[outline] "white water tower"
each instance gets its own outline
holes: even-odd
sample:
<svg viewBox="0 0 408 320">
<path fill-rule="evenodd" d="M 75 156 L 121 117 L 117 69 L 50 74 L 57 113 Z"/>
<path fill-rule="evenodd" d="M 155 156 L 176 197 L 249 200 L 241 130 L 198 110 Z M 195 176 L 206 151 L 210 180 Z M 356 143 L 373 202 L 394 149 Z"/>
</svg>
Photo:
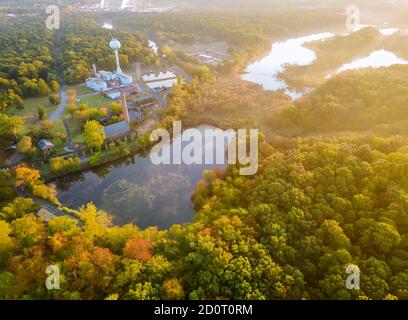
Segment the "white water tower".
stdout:
<svg viewBox="0 0 408 320">
<path fill-rule="evenodd" d="M 109 44 L 110 46 L 110 48 L 114 50 L 115 54 L 117 69 L 116 73 L 119 75 L 123 75 L 124 74 L 121 69 L 120 64 L 119 58 L 119 54 L 118 52 L 121 47 L 121 43 L 115 38 L 111 40 Z"/>
</svg>

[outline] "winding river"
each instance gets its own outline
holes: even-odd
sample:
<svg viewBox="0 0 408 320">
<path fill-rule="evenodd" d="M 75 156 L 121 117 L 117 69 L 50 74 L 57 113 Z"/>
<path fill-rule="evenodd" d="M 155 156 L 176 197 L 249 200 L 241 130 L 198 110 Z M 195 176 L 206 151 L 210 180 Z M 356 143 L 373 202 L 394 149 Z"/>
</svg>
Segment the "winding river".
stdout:
<svg viewBox="0 0 408 320">
<path fill-rule="evenodd" d="M 286 65 L 296 65 L 303 66 L 310 65 L 315 61 L 316 57 L 315 52 L 303 46 L 306 43 L 314 41 L 324 41 L 334 36 L 334 33 L 323 32 L 273 43 L 270 53 L 263 58 L 247 66 L 240 79 L 261 85 L 265 91 L 275 91 L 282 90 L 294 100 L 299 98 L 305 93 L 293 90 L 281 79 L 277 76 L 284 70 Z M 388 67 L 395 64 L 407 64 L 408 62 L 400 58 L 393 53 L 385 50 L 378 50 L 371 53 L 366 57 L 356 59 L 342 66 L 335 72 L 328 75 L 327 78 L 331 77 L 333 74 L 342 72 L 348 70 L 353 70 L 365 68 L 371 68 Z M 399 31 L 397 28 L 378 29 L 385 36 L 390 36 Z M 360 25 L 355 31 L 361 30 L 362 28 L 371 26 Z"/>
<path fill-rule="evenodd" d="M 323 40 L 333 37 L 335 35 L 331 33 L 319 33 L 306 36 L 287 40 L 283 42 L 276 42 L 272 44 L 272 48 L 270 52 L 267 56 L 256 62 L 249 65 L 246 69 L 241 78 L 246 81 L 252 82 L 260 85 L 264 88 L 262 89 L 271 91 L 284 90 L 293 99 L 298 99 L 303 93 L 288 89 L 287 83 L 278 77 L 278 74 L 282 72 L 287 64 L 306 65 L 310 65 L 316 58 L 316 53 L 302 45 L 308 42 Z"/>
</svg>

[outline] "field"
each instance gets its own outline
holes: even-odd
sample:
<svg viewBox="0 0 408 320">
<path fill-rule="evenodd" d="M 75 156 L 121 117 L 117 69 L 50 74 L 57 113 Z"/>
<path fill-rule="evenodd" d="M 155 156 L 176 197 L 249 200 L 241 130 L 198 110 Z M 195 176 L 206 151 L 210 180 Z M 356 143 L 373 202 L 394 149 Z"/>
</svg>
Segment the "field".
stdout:
<svg viewBox="0 0 408 320">
<path fill-rule="evenodd" d="M 19 116 L 25 120 L 24 124 L 18 133 L 18 134 L 23 135 L 29 131 L 29 127 L 38 123 L 39 122 L 38 117 L 38 109 L 41 105 L 45 110 L 45 115 L 44 119 L 47 119 L 52 112 L 57 108 L 49 102 L 48 97 L 33 97 L 31 98 L 25 99 L 25 108 L 19 109 L 13 106 L 4 111 L 8 116 Z"/>
<path fill-rule="evenodd" d="M 21 109 L 15 107 L 11 107 L 3 112 L 10 116 L 19 116 L 25 118 L 28 123 L 32 124 L 37 121 L 38 117 L 37 112 L 40 106 L 44 107 L 47 115 L 51 114 L 57 107 L 50 104 L 48 97 L 34 97 L 25 99 L 25 107 Z"/>
<path fill-rule="evenodd" d="M 91 107 L 96 107 L 109 106 L 112 102 L 112 100 L 104 97 L 99 94 L 94 94 L 96 95 L 93 95 L 81 97 L 77 98 L 79 99 L 78 105 L 82 104 L 86 104 L 90 106 Z"/>
<path fill-rule="evenodd" d="M 72 89 L 76 90 L 77 96 L 80 96 L 92 93 L 94 92 L 93 90 L 86 87 L 85 86 L 84 84 L 76 84 L 78 85 L 73 85 L 67 86 L 67 90 Z"/>
</svg>

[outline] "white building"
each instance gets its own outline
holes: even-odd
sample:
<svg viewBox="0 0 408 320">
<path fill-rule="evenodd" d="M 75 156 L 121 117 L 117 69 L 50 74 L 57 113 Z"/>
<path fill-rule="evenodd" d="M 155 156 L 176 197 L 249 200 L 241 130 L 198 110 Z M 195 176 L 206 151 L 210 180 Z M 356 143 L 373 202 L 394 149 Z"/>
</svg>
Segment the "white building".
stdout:
<svg viewBox="0 0 408 320">
<path fill-rule="evenodd" d="M 115 73 L 108 71 L 103 71 L 96 72 L 96 68 L 95 71 L 95 73 L 102 79 L 106 81 L 112 81 L 117 80 L 117 75 L 116 77 Z"/>
<path fill-rule="evenodd" d="M 148 87 L 154 90 L 160 90 L 164 89 L 166 90 L 171 89 L 174 85 L 178 83 L 177 77 L 176 74 L 170 71 L 165 71 L 167 72 L 160 72 L 157 76 L 155 73 L 147 74 L 143 75 L 143 81 L 145 81 Z"/>
<path fill-rule="evenodd" d="M 128 86 L 132 84 L 133 80 L 132 76 L 126 75 L 122 70 L 120 66 L 119 55 L 119 49 L 121 48 L 121 44 L 117 39 L 113 39 L 109 44 L 115 53 L 116 67 L 117 67 L 116 72 L 104 71 L 97 71 L 94 64 L 94 77 L 86 79 L 86 86 L 96 91 L 101 92 L 105 91 L 113 87 L 120 86 Z"/>
<path fill-rule="evenodd" d="M 94 78 L 90 78 L 86 79 L 86 87 L 93 89 L 94 91 L 101 92 L 108 90 L 108 87 L 107 82 L 99 78 L 93 77 Z"/>
<path fill-rule="evenodd" d="M 121 75 L 117 75 L 118 81 L 119 81 L 121 85 L 131 85 L 133 83 L 133 79 L 132 76 L 127 75 L 123 74 Z"/>
<path fill-rule="evenodd" d="M 120 96 L 120 91 L 118 90 L 116 91 L 111 91 L 107 93 L 106 92 L 107 97 L 108 97 L 113 100 L 119 100 Z"/>
</svg>

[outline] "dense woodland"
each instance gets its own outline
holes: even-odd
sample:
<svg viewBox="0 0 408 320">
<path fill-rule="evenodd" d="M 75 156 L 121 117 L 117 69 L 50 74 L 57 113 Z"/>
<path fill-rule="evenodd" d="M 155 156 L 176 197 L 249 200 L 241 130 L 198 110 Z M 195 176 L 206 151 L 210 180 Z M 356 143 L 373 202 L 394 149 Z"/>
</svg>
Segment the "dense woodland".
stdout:
<svg viewBox="0 0 408 320">
<path fill-rule="evenodd" d="M 299 100 L 292 106 L 285 109 L 279 116 L 271 120 L 282 127 L 292 126 L 300 128 L 307 132 L 333 132 L 341 130 L 366 130 L 372 128 L 376 125 L 395 126 L 408 119 L 408 111 L 407 107 L 408 97 L 407 66 L 397 65 L 389 68 L 371 69 L 345 72 L 327 81 L 310 94 Z M 406 134 L 406 130 L 401 128 L 394 134 Z"/>
<path fill-rule="evenodd" d="M 216 170 L 204 173 L 205 179 L 197 188 L 194 198 L 197 214 L 193 223 L 185 226 L 175 225 L 166 231 L 157 231 L 154 227 L 143 231 L 132 225 L 111 226 L 109 217 L 91 205 L 83 207 L 78 214 L 84 226 L 79 227 L 75 221 L 67 217 L 55 219 L 46 224 L 31 214 L 37 209 L 31 199 L 13 198 L 11 186 L 1 189 L 2 199 L 8 198 L 8 204 L 1 209 L 0 236 L 0 298 L 117 299 L 302 299 L 408 299 L 407 212 L 408 164 L 407 140 L 401 138 L 385 139 L 373 137 L 351 137 L 327 141 L 297 140 L 282 150 L 262 142 L 261 168 L 255 177 L 240 177 L 236 168 L 230 168 L 226 174 Z M 60 265 L 63 276 L 62 291 L 48 291 L 44 287 L 45 267 L 50 264 Z M 362 272 L 361 290 L 351 291 L 344 288 L 345 270 L 348 263 L 358 264 Z M 33 188 L 42 184 L 35 173 L 17 172 L 15 178 L 3 171 L 0 178 L 5 182 L 17 179 L 18 184 Z"/>
<path fill-rule="evenodd" d="M 56 79 L 53 53 L 54 43 L 54 34 L 48 30 L 42 20 L 24 18 L 18 24 L 14 22 L 5 22 L 0 24 L 0 109 L 5 109 L 11 105 L 23 108 L 24 104 L 23 98 L 35 96 L 47 96 L 50 92 L 51 82 Z"/>
</svg>

